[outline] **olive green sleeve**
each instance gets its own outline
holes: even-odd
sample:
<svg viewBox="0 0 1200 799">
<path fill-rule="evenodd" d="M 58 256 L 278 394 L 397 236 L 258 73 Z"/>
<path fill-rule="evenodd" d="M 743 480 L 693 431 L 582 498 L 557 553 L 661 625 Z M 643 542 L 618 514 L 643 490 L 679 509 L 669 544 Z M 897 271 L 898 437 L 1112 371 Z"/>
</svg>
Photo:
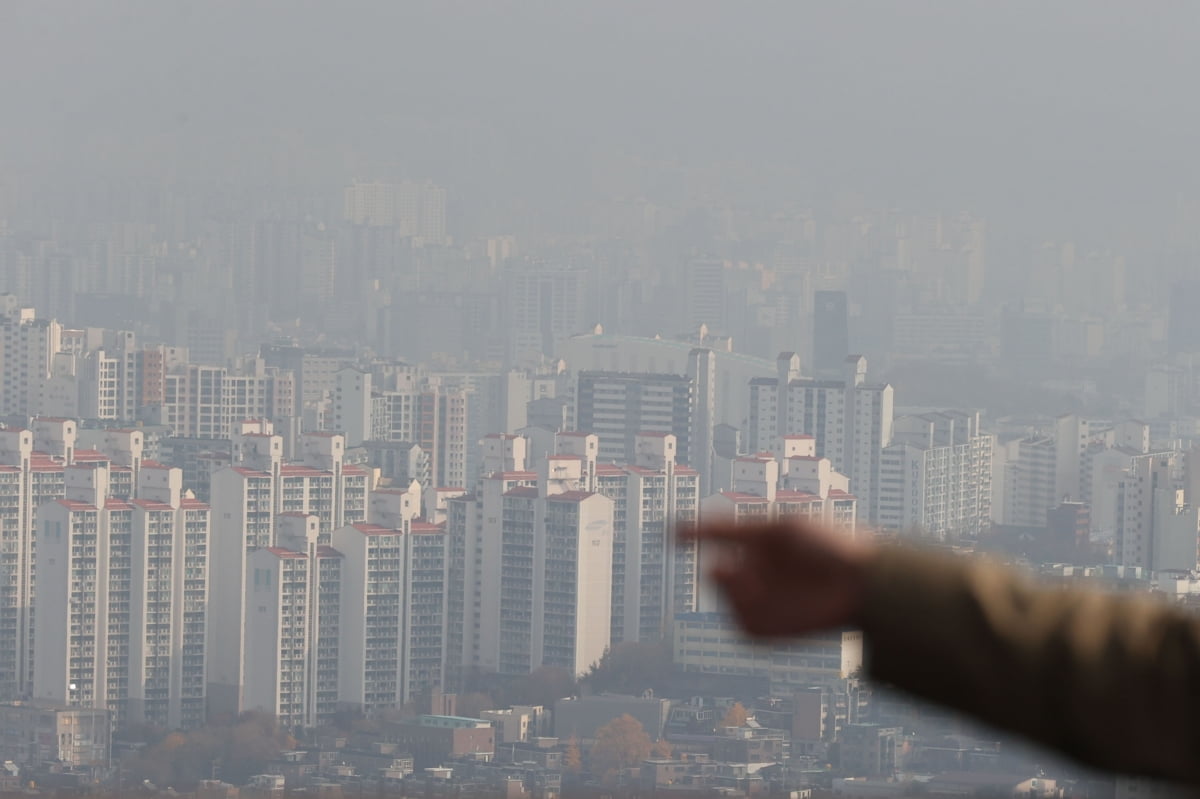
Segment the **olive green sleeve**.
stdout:
<svg viewBox="0 0 1200 799">
<path fill-rule="evenodd" d="M 870 567 L 861 621 L 868 648 L 868 668 L 873 678 L 918 696 L 954 708 L 1105 770 L 1200 782 L 1200 627 L 1194 619 L 1147 598 L 1036 587 L 1005 567 L 981 561 L 900 548 L 882 550 Z"/>
</svg>

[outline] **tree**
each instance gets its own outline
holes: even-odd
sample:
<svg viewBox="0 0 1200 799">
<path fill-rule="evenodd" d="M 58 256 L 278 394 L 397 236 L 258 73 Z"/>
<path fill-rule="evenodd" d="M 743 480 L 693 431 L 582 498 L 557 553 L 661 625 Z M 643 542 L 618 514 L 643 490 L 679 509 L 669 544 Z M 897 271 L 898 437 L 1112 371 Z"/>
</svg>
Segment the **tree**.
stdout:
<svg viewBox="0 0 1200 799">
<path fill-rule="evenodd" d="M 189 790 L 200 780 L 210 778 L 214 764 L 220 764 L 222 778 L 236 784 L 263 770 L 269 762 L 277 759 L 281 751 L 295 745 L 295 740 L 278 726 L 271 715 L 259 713 L 246 713 L 235 721 L 211 725 L 183 733 L 175 732 L 165 734 L 141 750 L 126 763 L 126 774 L 137 781 L 148 780 L 162 787 L 173 787 L 179 790 Z"/>
<path fill-rule="evenodd" d="M 578 774 L 582 768 L 582 762 L 581 753 L 578 738 L 573 735 L 568 739 L 563 758 L 563 769 L 569 773 Z"/>
<path fill-rule="evenodd" d="M 673 749 L 668 741 L 664 738 L 661 738 L 653 744 L 651 751 L 653 757 L 661 759 L 671 759 L 673 755 Z"/>
<path fill-rule="evenodd" d="M 578 695 L 578 683 L 570 671 L 560 667 L 542 666 L 520 680 L 513 688 L 513 702 L 507 704 L 523 704 L 553 708 L 556 700 Z"/>
<path fill-rule="evenodd" d="M 599 728 L 596 733 L 596 738 L 590 753 L 590 766 L 593 773 L 611 780 L 622 770 L 634 767 L 649 757 L 652 747 L 650 738 L 641 722 L 629 714 L 625 714 Z"/>
<path fill-rule="evenodd" d="M 658 692 L 664 691 L 670 684 L 674 668 L 669 645 L 663 641 L 624 642 L 607 650 L 598 663 L 594 664 L 582 680 L 595 693 L 611 692 L 638 695 L 649 689 Z"/>
<path fill-rule="evenodd" d="M 739 702 L 735 702 L 727 711 L 720 725 L 722 727 L 744 727 L 748 720 L 748 714 L 745 707 Z"/>
</svg>

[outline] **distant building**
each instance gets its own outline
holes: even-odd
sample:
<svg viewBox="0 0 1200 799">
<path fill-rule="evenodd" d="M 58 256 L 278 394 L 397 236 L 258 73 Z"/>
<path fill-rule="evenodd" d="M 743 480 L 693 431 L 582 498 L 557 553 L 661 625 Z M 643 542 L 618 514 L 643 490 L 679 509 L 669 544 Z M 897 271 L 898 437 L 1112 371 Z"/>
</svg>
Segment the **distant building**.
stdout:
<svg viewBox="0 0 1200 799">
<path fill-rule="evenodd" d="M 413 754 L 415 769 L 426 769 L 440 766 L 452 759 L 466 757 L 491 760 L 495 753 L 495 731 L 489 721 L 449 716 L 426 716 L 399 722 L 384 722 L 383 740 L 397 744 L 402 750 Z"/>
<path fill-rule="evenodd" d="M 480 712 L 481 719 L 491 722 L 498 732 L 497 743 L 526 743 L 549 733 L 549 714 L 546 709 L 540 706 L 515 706 L 510 708 Z"/>
<path fill-rule="evenodd" d="M 848 302 L 845 291 L 818 291 L 814 293 L 813 332 L 813 369 L 815 375 L 825 377 L 839 377 L 845 360 L 850 356 Z"/>
<path fill-rule="evenodd" d="M 868 383 L 866 358 L 854 355 L 843 364 L 843 378 L 839 380 L 818 380 L 800 377 L 799 358 L 792 353 L 784 353 L 779 357 L 777 377 L 754 379 L 749 386 L 750 408 L 747 445 L 753 452 L 768 452 L 788 436 L 804 434 L 814 438 L 817 456 L 828 458 L 836 469 L 850 478 L 850 488 L 858 498 L 860 516 L 873 521 L 879 520 L 880 472 L 882 450 L 893 442 L 893 390 L 891 385 Z"/>
<path fill-rule="evenodd" d="M 1088 505 L 1078 502 L 1065 502 L 1047 512 L 1046 534 L 1048 549 L 1057 558 L 1068 559 L 1086 554 L 1090 543 L 1091 523 Z"/>
<path fill-rule="evenodd" d="M 715 259 L 699 259 L 691 262 L 686 269 L 685 295 L 686 315 L 684 321 L 689 329 L 696 329 L 703 325 L 712 330 L 722 333 L 727 333 L 729 329 L 729 317 L 727 311 L 728 295 L 726 283 L 726 266 L 723 261 Z"/>
<path fill-rule="evenodd" d="M 893 443 L 883 449 L 880 471 L 879 524 L 892 530 L 915 531 L 941 539 L 975 536 L 987 531 L 991 523 L 992 483 L 993 470 L 992 451 L 993 437 L 981 431 L 979 413 L 939 412 L 895 419 Z"/>
<path fill-rule="evenodd" d="M 1044 527 L 1047 512 L 1061 501 L 1056 492 L 1056 474 L 1057 452 L 1055 439 L 1051 436 L 1035 435 L 1000 438 L 993 452 L 993 483 L 992 512 L 994 521 L 1008 526 L 1040 529 Z"/>
<path fill-rule="evenodd" d="M 343 215 L 345 220 L 355 225 L 378 227 L 394 227 L 399 235 L 418 239 L 425 243 L 440 245 L 446 243 L 446 192 L 444 188 L 429 181 L 422 182 L 407 180 L 398 183 L 357 181 L 344 189 Z"/>
<path fill-rule="evenodd" d="M 504 276 L 506 321 L 504 326 L 509 338 L 507 361 L 513 367 L 537 367 L 544 358 L 561 356 L 559 342 L 582 332 L 590 323 L 584 317 L 588 274 L 583 268 L 510 262 L 505 268 Z"/>
<path fill-rule="evenodd" d="M 1200 318 L 1193 310 L 1200 305 L 1200 281 L 1190 280 L 1176 283 L 1171 286 L 1168 303 L 1167 338 L 1168 351 L 1172 354 L 1189 354 L 1200 353 Z"/>
<path fill-rule="evenodd" d="M 652 741 L 656 741 L 662 737 L 670 711 L 671 702 L 667 699 L 609 694 L 560 699 L 554 707 L 554 733 L 561 741 L 574 737 L 586 745 L 596 739 L 597 730 L 623 715 L 629 715 L 639 721 Z"/>
<path fill-rule="evenodd" d="M 899 756 L 903 731 L 897 727 L 885 727 L 871 723 L 848 724 L 842 729 L 840 741 L 840 771 L 848 775 L 867 777 L 885 777 L 894 775 L 901 762 Z"/>
<path fill-rule="evenodd" d="M 1192 456 L 1181 453 L 1164 453 L 1134 458 L 1118 486 L 1118 510 L 1114 544 L 1118 563 L 1124 566 L 1141 567 L 1150 571 L 1171 571 L 1188 572 L 1196 570 L 1198 545 L 1200 538 L 1200 511 L 1193 496 L 1198 491 L 1189 484 L 1186 460 Z"/>
<path fill-rule="evenodd" d="M 380 477 L 388 480 L 394 485 L 406 486 L 415 480 L 425 489 L 433 487 L 431 463 L 428 453 L 420 446 L 411 442 L 369 441 L 362 445 L 367 455 L 367 463 L 371 468 L 379 469 Z"/>
<path fill-rule="evenodd" d="M 61 351 L 63 327 L 58 321 L 37 318 L 33 308 L 17 308 L 13 307 L 0 318 L 0 369 L 5 377 L 0 393 L 0 415 L 42 413 L 39 397 L 44 383 L 51 377 L 53 357 Z"/>
<path fill-rule="evenodd" d="M 14 702 L 0 705 L 0 759 L 25 767 L 57 762 L 72 768 L 94 768 L 107 769 L 111 763 L 111 735 L 114 720 L 107 709 L 83 708 L 37 702 Z"/>
<path fill-rule="evenodd" d="M 598 329 L 593 332 L 570 337 L 564 344 L 562 356 L 571 370 L 576 373 L 586 371 L 689 375 L 694 351 L 698 349 L 695 341 L 660 337 L 643 337 L 608 334 Z M 740 429 L 745 427 L 749 413 L 747 386 L 754 378 L 770 378 L 776 375 L 776 365 L 771 360 L 731 350 L 713 347 L 708 349 L 714 356 L 712 380 L 714 401 L 713 424 L 727 424 Z"/>
<path fill-rule="evenodd" d="M 677 441 L 679 462 L 689 465 L 693 395 L 692 384 L 686 375 L 580 372 L 577 377 L 575 429 L 597 435 L 600 442 L 599 459 L 611 463 L 629 463 L 634 461 L 636 439 L 639 433 L 653 432 L 673 435 Z"/>
<path fill-rule="evenodd" d="M 719 613 L 680 614 L 675 621 L 673 657 L 678 668 L 685 672 L 755 678 L 768 681 L 774 695 L 787 696 L 793 689 L 813 686 L 834 687 L 861 670 L 863 663 L 863 635 L 857 631 L 838 631 L 773 645 L 753 642 L 742 633 L 730 617 Z"/>
<path fill-rule="evenodd" d="M 779 454 L 766 452 L 738 457 L 732 463 L 731 490 L 718 492 L 704 499 L 701 504 L 702 515 L 722 518 L 734 522 L 795 517 L 812 519 L 853 528 L 857 517 L 857 498 L 848 491 L 850 481 L 846 476 L 834 470 L 831 461 L 816 454 L 816 442 L 812 436 L 797 435 L 785 437 L 781 445 L 772 449 Z"/>
</svg>

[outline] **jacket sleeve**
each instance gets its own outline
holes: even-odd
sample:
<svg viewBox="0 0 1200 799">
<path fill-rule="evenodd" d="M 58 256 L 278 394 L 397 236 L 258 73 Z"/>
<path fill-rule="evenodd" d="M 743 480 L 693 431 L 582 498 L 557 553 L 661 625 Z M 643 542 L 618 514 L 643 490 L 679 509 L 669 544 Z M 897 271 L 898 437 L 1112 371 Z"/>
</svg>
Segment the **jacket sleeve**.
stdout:
<svg viewBox="0 0 1200 799">
<path fill-rule="evenodd" d="M 1002 566 L 976 560 L 898 548 L 883 550 L 871 566 L 861 621 L 867 645 L 868 670 L 872 677 L 918 696 L 953 708 L 1103 769 L 1200 783 L 1200 629 L 1196 620 L 1148 598 L 1038 588 Z"/>
</svg>

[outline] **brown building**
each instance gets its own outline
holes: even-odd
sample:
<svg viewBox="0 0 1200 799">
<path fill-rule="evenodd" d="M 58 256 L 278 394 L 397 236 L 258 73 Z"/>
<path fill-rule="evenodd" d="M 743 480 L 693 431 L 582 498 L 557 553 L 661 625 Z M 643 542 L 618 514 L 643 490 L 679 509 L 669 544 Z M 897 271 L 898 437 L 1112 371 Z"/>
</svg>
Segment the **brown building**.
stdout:
<svg viewBox="0 0 1200 799">
<path fill-rule="evenodd" d="M 1046 536 L 1048 551 L 1052 556 L 1066 559 L 1087 553 L 1090 541 L 1091 516 L 1089 506 L 1079 502 L 1064 502 L 1047 512 Z"/>
<path fill-rule="evenodd" d="M 495 731 L 489 721 L 452 716 L 426 715 L 413 719 L 386 724 L 383 733 L 386 742 L 397 744 L 397 749 L 412 754 L 415 769 L 438 767 L 449 760 L 461 757 L 473 756 L 491 760 L 495 753 Z"/>
</svg>

